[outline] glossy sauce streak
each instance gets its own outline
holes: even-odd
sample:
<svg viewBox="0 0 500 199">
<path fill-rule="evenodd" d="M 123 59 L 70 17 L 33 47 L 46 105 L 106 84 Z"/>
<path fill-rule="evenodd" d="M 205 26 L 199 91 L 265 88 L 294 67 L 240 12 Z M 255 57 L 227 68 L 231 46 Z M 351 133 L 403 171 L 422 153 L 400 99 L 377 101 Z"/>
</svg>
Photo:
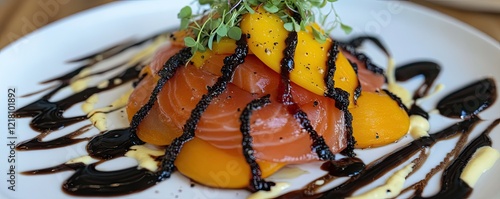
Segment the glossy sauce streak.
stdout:
<svg viewBox="0 0 500 199">
<path fill-rule="evenodd" d="M 386 55 L 390 55 L 386 49 L 378 39 L 373 37 L 366 36 L 364 37 L 360 37 L 350 40 L 352 41 L 346 42 L 340 42 L 339 44 L 343 49 L 344 50 L 355 57 L 362 62 L 366 64 L 365 65 L 368 70 L 373 72 L 377 74 L 384 75 L 384 70 L 372 62 L 372 61 L 368 56 L 363 53 L 361 53 L 356 50 L 364 41 L 369 40 L 373 41 L 380 49 L 384 51 Z"/>
<path fill-rule="evenodd" d="M 128 151 L 131 146 L 145 143 L 136 137 L 138 136 L 133 135 L 130 128 L 124 128 L 122 129 L 116 129 L 105 132 L 96 136 L 87 144 L 86 149 L 90 156 L 99 159 L 105 160 L 114 158 L 122 156 Z"/>
<path fill-rule="evenodd" d="M 494 80 L 490 78 L 488 78 L 472 83 L 440 100 L 437 105 L 437 109 L 439 110 L 441 115 L 454 118 L 463 118 L 461 119 L 472 117 L 490 106 L 496 101 L 497 95 L 496 86 Z"/>
<path fill-rule="evenodd" d="M 421 75 L 425 78 L 423 83 L 417 89 L 414 94 L 413 99 L 418 99 L 427 95 L 431 87 L 434 83 L 439 74 L 440 74 L 441 68 L 437 63 L 428 61 L 418 61 L 401 66 L 397 68 L 395 72 L 395 76 L 397 81 L 406 81 Z"/>
<path fill-rule="evenodd" d="M 415 104 L 413 104 L 409 110 L 409 115 L 417 115 L 421 116 L 426 119 L 428 120 L 429 118 L 429 114 L 419 106 Z"/>
<path fill-rule="evenodd" d="M 53 102 L 49 101 L 50 98 L 61 89 L 69 85 L 67 81 L 72 78 L 67 79 L 67 75 L 63 75 L 60 79 L 62 81 L 61 85 L 42 97 L 38 100 L 19 109 L 15 113 L 16 117 L 33 117 L 29 125 L 35 130 L 39 132 L 51 132 L 87 119 L 87 115 L 65 118 L 63 115 L 64 112 L 75 104 L 84 101 L 93 94 L 109 90 L 136 79 L 142 67 L 140 66 L 132 66 L 121 73 L 107 80 L 109 86 L 103 87 L 96 86 L 94 87 L 89 87 L 82 91 L 60 100 Z M 120 79 L 120 82 L 112 81 L 115 79 Z M 68 74 L 79 74 L 73 71 Z"/>
<path fill-rule="evenodd" d="M 424 137 L 410 143 L 405 147 L 387 156 L 368 165 L 368 167 L 356 178 L 351 178 L 351 179 L 330 191 L 326 192 L 322 198 L 326 198 L 345 197 L 351 195 L 353 192 L 374 180 L 379 178 L 418 152 L 424 147 L 430 147 L 438 141 L 451 138 L 451 137 L 470 130 L 468 129 L 474 124 L 480 120 L 474 119 L 461 122 L 437 133 L 433 134 L 429 137 Z"/>
<path fill-rule="evenodd" d="M 477 117 L 472 119 L 463 121 L 447 128 L 439 132 L 433 134 L 429 137 L 423 137 L 412 142 L 411 142 L 406 146 L 373 162 L 366 166 L 366 168 L 357 175 L 349 179 L 345 182 L 323 193 L 316 194 L 314 198 L 322 198 L 326 199 L 331 198 L 344 198 L 352 195 L 357 190 L 377 179 L 378 179 L 397 166 L 403 163 L 423 148 L 430 147 L 439 141 L 451 138 L 462 133 L 469 132 L 473 126 L 480 121 Z M 281 198 L 297 198 L 294 194 L 298 194 L 300 192 L 293 192 L 288 194 L 284 194 Z"/>
<path fill-rule="evenodd" d="M 80 196 L 111 196 L 127 194 L 143 190 L 155 185 L 157 182 L 157 178 L 156 174 L 145 169 L 138 170 L 136 166 L 124 169 L 111 171 L 100 171 L 95 168 L 96 164 L 91 164 L 78 168 L 74 174 L 63 184 L 63 190 L 68 194 Z"/>
<path fill-rule="evenodd" d="M 330 175 L 338 177 L 350 177 L 358 175 L 364 170 L 366 165 L 365 165 L 361 159 L 357 158 L 343 158 L 339 160 L 329 161 L 328 161 L 322 164 L 321 169 L 327 171 L 329 175 Z"/>
<path fill-rule="evenodd" d="M 414 195 L 413 198 L 433 198 L 437 199 L 442 198 L 465 198 L 469 196 L 472 192 L 472 188 L 465 182 L 460 178 L 460 175 L 467 164 L 476 150 L 484 146 L 491 146 L 492 142 L 488 135 L 491 131 L 500 121 L 498 118 L 490 126 L 471 142 L 465 148 L 455 160 L 444 170 L 441 181 L 441 191 L 435 195 L 428 197 L 423 197 L 420 195 Z"/>
<path fill-rule="evenodd" d="M 353 39 L 346 43 L 354 49 L 358 48 L 359 47 L 366 41 L 370 41 L 376 45 L 385 55 L 389 57 L 390 55 L 389 51 L 387 49 L 378 38 L 371 36 L 362 36 L 354 38 Z"/>
<path fill-rule="evenodd" d="M 66 171 L 76 170 L 80 168 L 85 167 L 85 164 L 81 163 L 76 163 L 72 164 L 63 164 L 52 167 L 41 169 L 26 171 L 22 172 L 22 174 L 27 175 L 33 175 L 48 174 L 55 173 L 59 172 Z"/>
<path fill-rule="evenodd" d="M 49 134 L 50 133 L 43 133 L 30 140 L 25 141 L 20 143 L 16 146 L 16 149 L 21 151 L 26 150 L 35 150 L 50 149 L 63 147 L 71 145 L 78 143 L 82 141 L 89 140 L 89 138 L 74 138 L 86 132 L 90 129 L 92 125 L 90 124 L 89 124 L 73 132 L 61 137 L 47 141 L 42 141 L 42 140 L 45 136 Z"/>
</svg>

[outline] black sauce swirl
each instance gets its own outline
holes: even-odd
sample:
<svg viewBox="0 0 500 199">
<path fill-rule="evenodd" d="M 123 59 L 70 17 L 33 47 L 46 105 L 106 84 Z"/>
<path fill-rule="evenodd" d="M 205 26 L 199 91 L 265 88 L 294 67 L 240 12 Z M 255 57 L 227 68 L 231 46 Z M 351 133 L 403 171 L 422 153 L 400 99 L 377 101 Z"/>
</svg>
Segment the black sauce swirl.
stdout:
<svg viewBox="0 0 500 199">
<path fill-rule="evenodd" d="M 488 135 L 494 127 L 496 127 L 500 121 L 500 119 L 497 119 L 484 131 L 470 143 L 450 165 L 444 170 L 441 181 L 441 190 L 436 194 L 432 196 L 428 197 L 423 197 L 420 195 L 414 195 L 413 198 L 427 198 L 431 199 L 448 198 L 465 198 L 469 196 L 472 192 L 472 188 L 465 182 L 460 178 L 462 172 L 469 161 L 475 152 L 480 148 L 484 146 L 491 146 L 492 142 Z M 420 191 L 416 193 L 422 193 Z"/>
<path fill-rule="evenodd" d="M 424 81 L 417 89 L 414 94 L 413 99 L 418 99 L 423 97 L 427 95 L 431 87 L 439 75 L 441 70 L 441 68 L 437 63 L 429 61 L 417 61 L 419 62 L 414 62 L 403 65 L 396 68 L 395 73 L 395 77 L 397 81 L 406 81 L 420 75 L 424 76 Z"/>
<path fill-rule="evenodd" d="M 135 80 L 139 74 L 139 73 L 142 68 L 140 65 L 136 65 L 126 69 L 126 70 L 115 76 L 107 80 L 107 86 L 103 87 L 98 86 L 90 87 L 63 99 L 53 102 L 49 101 L 50 97 L 60 90 L 68 85 L 67 83 L 63 83 L 55 89 L 42 97 L 38 100 L 19 109 L 15 113 L 16 117 L 33 117 L 29 125 L 35 130 L 41 132 L 51 132 L 87 119 L 86 115 L 67 118 L 63 116 L 64 111 L 68 109 L 77 103 L 85 100 L 94 94 L 112 89 L 130 81 Z M 75 72 L 73 71 L 68 74 L 72 74 Z M 113 81 L 117 79 L 122 81 Z"/>
<path fill-rule="evenodd" d="M 352 41 L 344 42 L 339 42 L 339 44 L 343 49 L 343 50 L 352 55 L 358 60 L 364 63 L 366 68 L 367 69 L 377 74 L 384 75 L 384 70 L 380 67 L 378 66 L 365 54 L 357 51 L 357 48 L 365 41 L 369 40 L 375 43 L 380 49 L 384 51 L 387 56 L 389 56 L 389 54 L 387 50 L 380 40 L 374 37 L 366 36 L 361 36 L 363 37 L 358 37 L 351 40 Z"/>
<path fill-rule="evenodd" d="M 446 139 L 450 139 L 460 133 L 468 133 L 475 124 L 480 121 L 478 118 L 471 118 L 470 120 L 466 120 L 451 126 L 439 132 L 430 135 L 430 137 L 423 137 L 410 143 L 406 146 L 368 165 L 367 168 L 354 178 L 351 178 L 347 181 L 329 191 L 325 192 L 320 198 L 341 198 L 349 196 L 355 191 L 376 179 L 380 178 L 389 171 L 396 167 L 415 154 L 420 151 L 421 148 L 430 147 L 439 141 Z"/>
<path fill-rule="evenodd" d="M 136 145 L 145 143 L 136 137 L 138 136 L 132 135 L 131 128 L 124 128 L 122 129 L 116 129 L 108 131 L 96 136 L 87 144 L 86 149 L 90 156 L 96 158 L 105 160 L 114 158 L 122 156 L 128 151 L 130 147 Z"/>
<path fill-rule="evenodd" d="M 48 141 L 42 141 L 42 140 L 45 136 L 49 134 L 50 133 L 44 133 L 39 135 L 32 139 L 24 141 L 18 144 L 16 147 L 17 150 L 33 150 L 50 149 L 63 147 L 71 145 L 87 140 L 89 140 L 89 138 L 74 138 L 86 132 L 91 129 L 89 128 L 93 125 L 89 124 L 73 132 L 61 137 Z"/>
<path fill-rule="evenodd" d="M 437 109 L 439 110 L 441 115 L 454 118 L 467 118 L 476 115 L 483 110 L 491 106 L 496 100 L 497 96 L 496 85 L 494 79 L 489 78 L 474 82 L 468 85 L 461 89 L 456 91 L 444 98 L 439 101 L 437 105 Z"/>
<path fill-rule="evenodd" d="M 423 137 L 411 142 L 407 145 L 371 163 L 358 173 L 359 174 L 352 177 L 345 182 L 327 191 L 309 196 L 311 198 L 320 198 L 324 199 L 337 198 L 344 198 L 349 196 L 357 190 L 377 179 L 378 179 L 394 168 L 407 160 L 423 148 L 431 147 L 436 143 L 442 140 L 450 139 L 455 136 L 464 133 L 469 133 L 472 129 L 480 120 L 479 118 L 475 117 L 458 123 L 457 123 L 439 132 L 432 134 L 428 137 Z M 277 198 L 287 199 L 290 198 L 297 198 L 297 195 L 303 195 L 305 190 L 285 194 Z M 354 162 L 350 164 L 358 164 L 360 163 Z M 349 167 L 349 165 L 344 165 L 344 167 Z"/>
<path fill-rule="evenodd" d="M 321 167 L 322 170 L 328 171 L 328 174 L 333 176 L 340 177 L 349 177 L 359 175 L 364 170 L 366 165 L 364 163 L 361 159 L 357 158 L 341 158 L 343 159 L 332 161 L 328 161 L 322 164 Z"/>
<path fill-rule="evenodd" d="M 155 185 L 157 182 L 157 178 L 156 174 L 144 169 L 137 169 L 136 166 L 124 169 L 112 171 L 100 171 L 95 168 L 96 164 L 91 164 L 78 168 L 74 174 L 63 184 L 63 190 L 68 194 L 80 196 L 111 196 L 127 194 L 143 190 Z"/>
</svg>

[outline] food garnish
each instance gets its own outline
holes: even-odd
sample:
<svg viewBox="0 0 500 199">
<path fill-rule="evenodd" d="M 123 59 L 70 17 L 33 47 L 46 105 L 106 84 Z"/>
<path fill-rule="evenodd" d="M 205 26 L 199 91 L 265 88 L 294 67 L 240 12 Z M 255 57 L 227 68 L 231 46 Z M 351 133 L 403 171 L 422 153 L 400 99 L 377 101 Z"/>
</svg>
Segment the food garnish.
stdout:
<svg viewBox="0 0 500 199">
<path fill-rule="evenodd" d="M 336 19 L 327 27 L 330 31 L 334 28 L 339 25 L 347 34 L 353 29 L 342 22 L 332 6 L 331 12 L 323 14 L 318 10 L 338 0 L 261 0 L 199 0 L 197 1 L 202 7 L 198 8 L 202 12 L 194 14 L 192 6 L 184 6 L 177 15 L 181 20 L 180 29 L 189 32 L 193 37 L 184 37 L 185 46 L 191 47 L 192 52 L 200 51 L 202 52 L 208 49 L 212 50 L 214 41 L 218 43 L 225 37 L 235 40 L 239 40 L 242 34 L 242 30 L 239 26 L 242 16 L 255 13 L 257 9 L 262 9 L 280 18 L 283 23 L 282 27 L 289 31 L 296 31 L 294 32 L 304 31 L 310 26 L 315 23 L 320 19 L 324 23 L 333 10 Z M 315 39 L 320 42 L 324 42 L 328 37 L 329 30 L 326 32 L 317 27 L 313 27 L 310 31 L 312 31 Z"/>
</svg>

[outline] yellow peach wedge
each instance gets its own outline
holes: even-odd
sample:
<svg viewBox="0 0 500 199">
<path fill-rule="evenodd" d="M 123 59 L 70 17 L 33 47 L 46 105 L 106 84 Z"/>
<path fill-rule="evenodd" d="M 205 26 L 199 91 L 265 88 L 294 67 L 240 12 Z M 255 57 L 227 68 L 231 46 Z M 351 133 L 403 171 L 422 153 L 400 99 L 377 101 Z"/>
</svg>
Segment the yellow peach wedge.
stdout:
<svg viewBox="0 0 500 199">
<path fill-rule="evenodd" d="M 195 181 L 208 186 L 222 188 L 242 188 L 247 187 L 251 179 L 251 173 L 250 168 L 243 155 L 242 150 L 225 150 L 217 148 L 198 138 L 194 138 L 194 139 L 186 143 L 175 162 L 177 169 L 182 173 Z M 262 172 L 262 177 L 267 177 L 274 173 L 285 165 L 284 163 L 275 163 L 257 160 Z"/>
<path fill-rule="evenodd" d="M 408 132 L 409 126 L 409 117 L 405 110 L 399 106 L 397 102 L 393 100 L 390 96 L 384 93 L 366 92 L 362 92 L 360 97 L 358 98 L 357 105 L 353 108 L 349 109 L 353 117 L 353 135 L 356 141 L 355 148 L 366 148 L 383 146 L 395 142 L 404 136 Z"/>
</svg>

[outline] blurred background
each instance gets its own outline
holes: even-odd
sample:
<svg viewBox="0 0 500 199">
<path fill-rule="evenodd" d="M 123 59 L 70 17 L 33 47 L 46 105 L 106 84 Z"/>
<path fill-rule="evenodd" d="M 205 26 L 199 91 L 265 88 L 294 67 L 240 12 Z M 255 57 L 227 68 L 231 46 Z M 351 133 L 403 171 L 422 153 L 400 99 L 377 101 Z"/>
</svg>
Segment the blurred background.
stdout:
<svg viewBox="0 0 500 199">
<path fill-rule="evenodd" d="M 89 1 L 85 0 L 0 0 L 0 49 L 13 42 L 25 35 L 52 22 L 78 12 L 97 6 L 114 1 L 115 0 L 93 0 Z M 447 0 L 449 1 L 409 0 L 413 2 L 449 15 L 473 26 L 489 35 L 500 42 L 500 0 Z"/>
</svg>

